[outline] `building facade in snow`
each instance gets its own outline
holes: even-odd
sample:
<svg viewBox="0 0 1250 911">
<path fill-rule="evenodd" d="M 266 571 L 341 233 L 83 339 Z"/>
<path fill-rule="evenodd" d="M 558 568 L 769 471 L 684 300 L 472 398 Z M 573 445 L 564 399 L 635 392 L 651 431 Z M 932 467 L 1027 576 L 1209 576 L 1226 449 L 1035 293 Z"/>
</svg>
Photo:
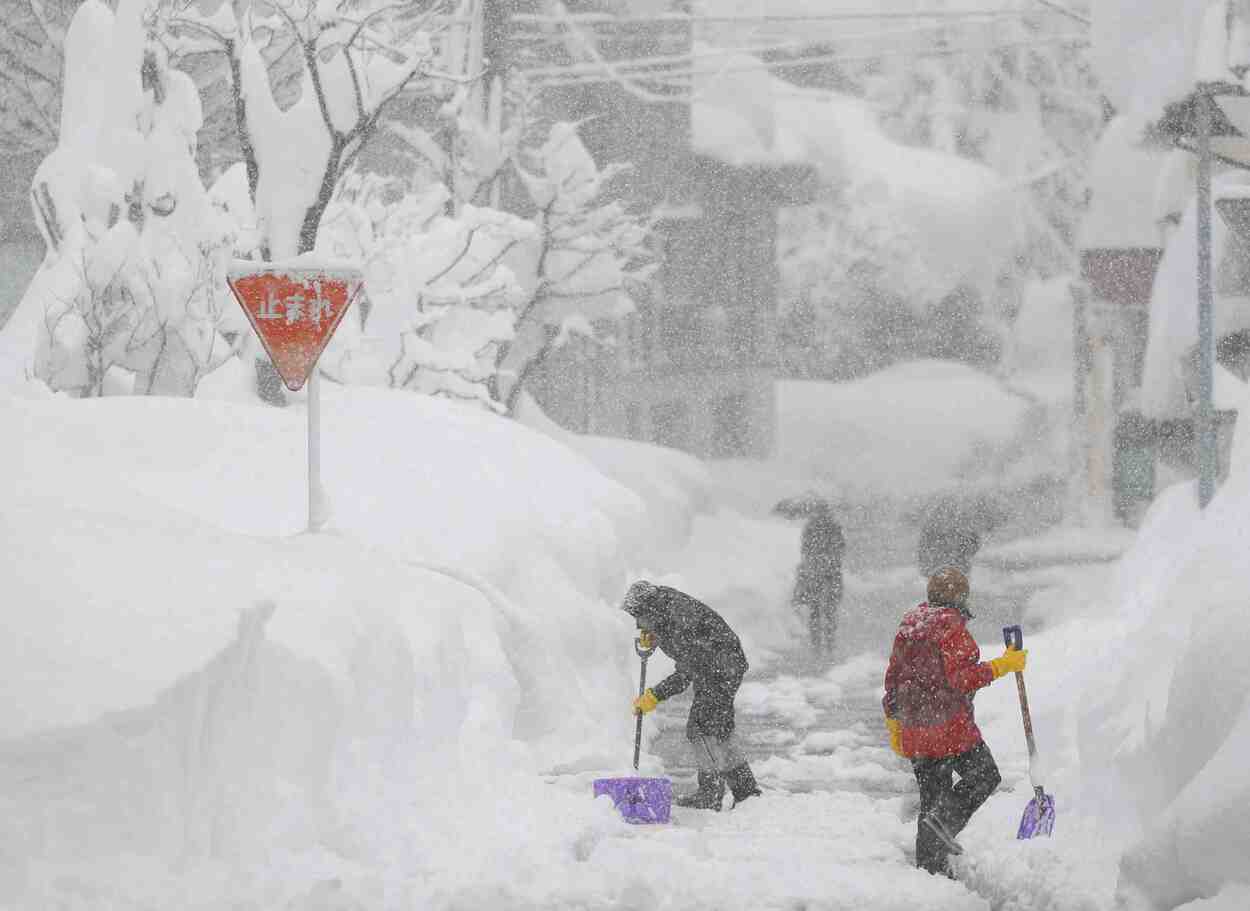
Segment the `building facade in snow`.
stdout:
<svg viewBox="0 0 1250 911">
<path fill-rule="evenodd" d="M 1096 149 L 1090 172 L 1091 203 L 1079 237 L 1082 283 L 1076 287 L 1076 411 L 1080 494 L 1091 503 L 1109 505 L 1121 520 L 1131 521 L 1154 495 L 1153 431 L 1145 430 L 1146 421 L 1141 415 L 1141 390 L 1148 333 L 1151 292 L 1163 250 L 1168 220 L 1158 212 L 1156 185 L 1167 161 L 1165 149 L 1144 144 L 1144 125 L 1119 116 L 1108 124 Z"/>
<path fill-rule="evenodd" d="M 689 80 L 615 78 L 613 65 L 676 58 L 674 69 L 687 69 L 694 44 L 689 20 L 646 18 L 650 14 L 689 12 L 685 3 L 572 2 L 565 5 L 574 16 L 609 12 L 616 20 L 595 25 L 590 18 L 548 22 L 549 5 L 519 0 L 497 10 L 500 43 L 512 66 L 527 72 L 539 90 L 544 116 L 578 122 L 582 139 L 601 167 L 614 162 L 631 163 L 618 185 L 628 200 L 655 213 L 654 250 L 657 267 L 652 284 L 636 296 L 636 310 L 618 325 L 600 327 L 613 344 L 574 339 L 551 356 L 527 381 L 527 387 L 550 416 L 569 429 L 659 443 L 706 457 L 766 456 L 772 449 L 776 423 L 774 396 L 778 279 L 776 253 L 778 208 L 803 199 L 812 179 L 806 167 L 738 164 L 700 152 Z M 585 53 L 570 53 L 571 43 L 591 42 L 604 63 L 587 66 Z"/>
<path fill-rule="evenodd" d="M 1156 492 L 1172 478 L 1191 477 L 1198 471 L 1194 414 L 1198 399 L 1196 330 L 1197 270 L 1194 155 L 1148 140 L 1143 122 L 1120 117 L 1110 123 L 1100 141 L 1091 170 L 1091 205 L 1080 236 L 1082 282 L 1077 288 L 1078 402 L 1077 413 L 1084 491 L 1095 502 L 1107 503 L 1117 519 L 1133 525 Z M 1250 294 L 1250 251 L 1232 241 L 1226 225 L 1213 211 L 1213 259 L 1217 349 L 1216 410 L 1220 438 L 1219 475 L 1226 474 L 1236 395 L 1229 382 L 1250 373 L 1247 299 Z M 1238 194 L 1236 176 L 1224 175 L 1217 180 L 1215 198 Z"/>
</svg>

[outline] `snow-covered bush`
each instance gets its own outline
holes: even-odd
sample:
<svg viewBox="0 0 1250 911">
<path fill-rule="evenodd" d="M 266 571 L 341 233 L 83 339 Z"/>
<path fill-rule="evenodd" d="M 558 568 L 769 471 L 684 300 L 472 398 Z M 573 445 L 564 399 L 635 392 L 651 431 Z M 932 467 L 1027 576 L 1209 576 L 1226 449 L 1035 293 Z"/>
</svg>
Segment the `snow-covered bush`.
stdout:
<svg viewBox="0 0 1250 911">
<path fill-rule="evenodd" d="M 282 259 L 314 250 L 320 221 L 338 183 L 378 130 L 379 123 L 399 94 L 427 73 L 433 52 L 423 25 L 431 11 L 431 4 L 367 2 L 337 5 L 308 0 L 274 4 L 262 0 L 160 0 L 151 27 L 177 45 L 180 54 L 217 53 L 228 59 L 238 135 L 247 171 L 249 189 L 264 236 L 265 259 Z M 265 56 L 275 45 L 289 49 L 301 65 L 299 98 L 285 109 L 276 101 Z"/>
<path fill-rule="evenodd" d="M 65 94 L 58 147 L 40 165 L 30 195 L 48 253 L 21 305 L 14 332 L 31 332 L 26 341 L 35 359 L 24 368 L 54 389 L 87 396 L 116 392 L 190 394 L 200 378 L 231 352 L 221 333 L 224 305 L 224 268 L 233 240 L 228 222 L 214 209 L 199 178 L 193 155 L 201 114 L 198 94 L 189 77 L 169 67 L 163 48 L 144 33 L 143 0 L 121 0 L 116 15 L 99 0 L 87 0 L 74 16 L 66 39 Z"/>
<path fill-rule="evenodd" d="M 556 122 L 538 145 L 508 152 L 507 132 L 485 135 L 471 117 L 460 117 L 469 140 L 453 143 L 462 152 L 453 167 L 415 130 L 403 131 L 410 144 L 438 166 L 432 171 L 440 180 L 415 189 L 403 181 L 359 174 L 350 176 L 324 218 L 318 251 L 364 263 L 370 304 L 365 346 L 358 350 L 330 349 L 328 368 L 346 381 L 374 383 L 481 402 L 513 414 L 527 374 L 573 334 L 597 337 L 596 323 L 621 317 L 632 308 L 628 284 L 647 278 L 646 220 L 610 196 L 609 185 L 621 167 L 598 168 L 571 123 Z M 528 219 L 471 202 L 511 161 L 534 210 Z"/>
<path fill-rule="evenodd" d="M 465 205 L 454 215 L 447 214 L 450 191 L 437 183 L 420 192 L 406 191 L 401 181 L 352 174 L 324 219 L 318 250 L 363 262 L 369 298 L 367 337 L 372 341 L 364 349 L 341 356 L 332 349 L 329 367 L 347 381 L 364 382 L 492 404 L 488 387 L 495 377 L 497 350 L 512 339 L 517 307 L 524 297 L 514 273 L 502 262 L 510 250 L 536 233 L 531 222 L 497 210 Z"/>
<path fill-rule="evenodd" d="M 574 334 L 598 339 L 596 324 L 611 323 L 633 310 L 630 288 L 647 280 L 654 266 L 646 243 L 650 228 L 646 218 L 630 210 L 623 200 L 612 198 L 609 185 L 624 165 L 598 166 L 582 142 L 574 124 L 557 121 L 537 148 L 523 150 L 517 170 L 536 209 L 536 236 L 516 249 L 514 269 L 527 293 L 518 313 L 515 340 L 500 347 L 494 398 L 514 413 L 528 374 Z"/>
</svg>

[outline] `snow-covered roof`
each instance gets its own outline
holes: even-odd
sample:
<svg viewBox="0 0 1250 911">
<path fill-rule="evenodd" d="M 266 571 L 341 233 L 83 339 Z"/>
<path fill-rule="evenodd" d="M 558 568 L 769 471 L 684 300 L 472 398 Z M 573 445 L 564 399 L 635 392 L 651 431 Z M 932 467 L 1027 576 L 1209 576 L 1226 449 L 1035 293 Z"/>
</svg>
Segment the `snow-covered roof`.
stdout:
<svg viewBox="0 0 1250 911">
<path fill-rule="evenodd" d="M 1100 0 L 1092 5 L 1091 57 L 1103 91 L 1118 109 L 1156 117 L 1165 105 L 1186 96 L 1198 81 L 1236 81 L 1229 67 L 1245 60 L 1248 51 L 1244 26 L 1235 25 L 1231 42 L 1227 28 L 1227 6 L 1223 0 Z"/>
<path fill-rule="evenodd" d="M 1156 222 L 1179 221 L 1186 206 L 1193 198 L 1196 187 L 1196 172 L 1197 158 L 1191 153 L 1181 149 L 1175 149 L 1167 155 L 1156 179 L 1154 206 L 1154 217 Z"/>
<path fill-rule="evenodd" d="M 1079 246 L 1083 249 L 1118 249 L 1162 246 L 1162 237 L 1155 205 L 1158 180 L 1167 162 L 1167 152 L 1161 148 L 1144 146 L 1141 141 L 1143 124 L 1139 120 L 1120 116 L 1108 125 L 1096 148 L 1090 170 L 1091 204 L 1081 225 Z"/>
<path fill-rule="evenodd" d="M 719 70 L 696 77 L 692 117 L 692 143 L 694 150 L 734 165 L 811 165 L 825 180 L 870 189 L 883 207 L 892 207 L 902 228 L 912 233 L 918 254 L 927 261 L 928 272 L 947 290 L 965 282 L 979 284 L 994 273 L 1014 238 L 1015 189 L 990 168 L 965 158 L 896 142 L 882 131 L 874 112 L 858 98 L 827 91 L 802 88 L 772 75 L 759 59 L 747 54 L 736 54 L 720 60 Z"/>
</svg>

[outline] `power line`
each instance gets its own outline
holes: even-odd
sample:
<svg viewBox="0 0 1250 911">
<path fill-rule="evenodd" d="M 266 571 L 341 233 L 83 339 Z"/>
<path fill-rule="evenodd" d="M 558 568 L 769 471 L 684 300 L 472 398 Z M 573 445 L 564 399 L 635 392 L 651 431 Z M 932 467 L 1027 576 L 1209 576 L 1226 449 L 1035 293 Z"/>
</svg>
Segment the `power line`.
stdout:
<svg viewBox="0 0 1250 911">
<path fill-rule="evenodd" d="M 618 81 L 624 76 L 637 82 L 674 84 L 675 79 L 724 73 L 769 71 L 799 68 L 821 63 L 841 63 L 868 62 L 885 58 L 910 57 L 916 59 L 929 59 L 971 54 L 985 53 L 1023 47 L 1036 47 L 1057 44 L 1067 44 L 1073 46 L 1087 46 L 1090 40 L 1084 35 L 1065 35 L 983 45 L 941 48 L 925 51 L 887 51 L 858 55 L 832 54 L 816 54 L 789 60 L 769 61 L 760 60 L 758 64 L 713 68 L 661 69 L 652 74 L 631 70 L 621 74 L 621 64 L 612 67 L 616 74 L 606 73 L 600 68 L 596 71 L 538 75 L 538 83 L 545 86 L 582 85 Z M 523 70 L 529 77 L 531 71 Z"/>
<path fill-rule="evenodd" d="M 771 44 L 727 48 L 710 46 L 705 50 L 694 50 L 688 53 L 628 58 L 612 62 L 615 70 L 624 71 L 693 63 L 702 60 L 745 54 L 758 54 L 792 50 L 833 43 L 887 39 L 940 33 L 942 26 L 920 26 L 915 28 L 856 33 L 830 38 L 810 39 Z M 591 74 L 602 72 L 603 67 L 595 63 L 573 63 L 531 67 L 524 70 L 528 76 L 533 77 Z"/>
<path fill-rule="evenodd" d="M 1053 0 L 1035 0 L 1033 1 L 1050 10 L 1080 23 L 1088 27 L 1092 25 L 1092 20 L 1087 16 L 1076 11 Z"/>
<path fill-rule="evenodd" d="M 575 20 L 577 25 L 604 25 L 649 23 L 653 24 L 750 23 L 797 23 L 830 21 L 982 19 L 1000 17 L 1028 17 L 1029 12 L 1016 8 L 1001 8 L 993 10 L 970 9 L 966 10 L 941 10 L 909 12 L 872 11 L 813 14 L 772 14 L 752 16 L 706 16 L 672 13 L 647 16 L 616 15 L 605 13 L 588 13 L 570 14 L 567 18 L 558 15 L 516 13 L 511 18 L 513 22 L 531 24 L 563 24 L 569 19 Z"/>
</svg>

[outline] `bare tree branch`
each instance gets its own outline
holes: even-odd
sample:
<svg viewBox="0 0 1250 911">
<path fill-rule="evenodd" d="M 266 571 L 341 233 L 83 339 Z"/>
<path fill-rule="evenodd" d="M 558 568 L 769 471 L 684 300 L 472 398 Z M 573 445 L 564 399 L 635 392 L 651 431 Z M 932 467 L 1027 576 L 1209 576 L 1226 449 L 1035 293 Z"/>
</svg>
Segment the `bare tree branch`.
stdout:
<svg viewBox="0 0 1250 911">
<path fill-rule="evenodd" d="M 349 45 L 344 45 L 342 50 L 348 69 L 351 80 L 357 108 L 358 118 L 365 118 L 365 112 L 362 92 L 355 62 L 351 56 Z"/>
</svg>

